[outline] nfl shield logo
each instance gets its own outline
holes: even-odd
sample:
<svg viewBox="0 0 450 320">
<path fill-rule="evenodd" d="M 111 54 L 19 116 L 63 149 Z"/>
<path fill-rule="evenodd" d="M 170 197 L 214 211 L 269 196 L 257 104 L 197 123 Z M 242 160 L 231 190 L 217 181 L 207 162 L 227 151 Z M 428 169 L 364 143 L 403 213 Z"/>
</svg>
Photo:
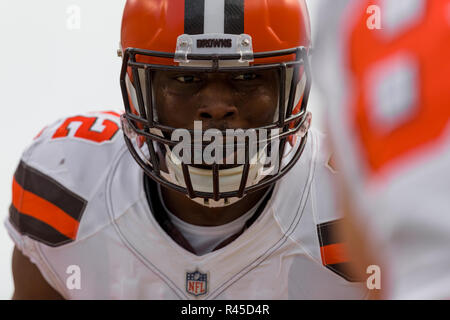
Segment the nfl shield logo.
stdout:
<svg viewBox="0 0 450 320">
<path fill-rule="evenodd" d="M 199 296 L 203 295 L 207 293 L 207 281 L 208 275 L 200 272 L 198 271 L 194 271 L 196 272 L 187 272 L 186 275 L 186 291 L 190 294 L 194 296 Z"/>
</svg>

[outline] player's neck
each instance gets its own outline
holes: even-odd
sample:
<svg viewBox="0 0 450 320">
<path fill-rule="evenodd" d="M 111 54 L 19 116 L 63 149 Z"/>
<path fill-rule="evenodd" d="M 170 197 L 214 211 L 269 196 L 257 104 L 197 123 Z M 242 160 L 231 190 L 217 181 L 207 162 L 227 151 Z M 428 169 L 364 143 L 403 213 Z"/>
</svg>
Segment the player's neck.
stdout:
<svg viewBox="0 0 450 320">
<path fill-rule="evenodd" d="M 218 226 L 226 224 L 238 218 L 246 213 L 257 204 L 260 199 L 266 194 L 268 188 L 262 190 L 251 194 L 234 204 L 226 207 L 218 208 L 209 208 L 201 205 L 191 200 L 184 195 L 175 191 L 162 187 L 161 190 L 166 206 L 175 216 L 188 223 L 200 226 Z"/>
</svg>

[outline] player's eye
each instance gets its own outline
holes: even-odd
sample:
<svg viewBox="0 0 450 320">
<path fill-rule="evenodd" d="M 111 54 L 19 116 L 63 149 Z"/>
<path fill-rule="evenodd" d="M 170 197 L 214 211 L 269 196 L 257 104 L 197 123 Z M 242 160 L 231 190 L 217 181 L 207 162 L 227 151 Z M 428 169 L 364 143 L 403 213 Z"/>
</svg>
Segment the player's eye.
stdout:
<svg viewBox="0 0 450 320">
<path fill-rule="evenodd" d="M 189 84 L 194 83 L 200 82 L 201 80 L 200 78 L 192 75 L 183 75 L 175 78 L 175 79 L 181 83 Z"/>
<path fill-rule="evenodd" d="M 254 80 L 259 77 L 258 76 L 258 75 L 254 73 L 246 73 L 244 74 L 240 74 L 234 77 L 233 79 L 239 81 L 249 81 Z"/>
</svg>

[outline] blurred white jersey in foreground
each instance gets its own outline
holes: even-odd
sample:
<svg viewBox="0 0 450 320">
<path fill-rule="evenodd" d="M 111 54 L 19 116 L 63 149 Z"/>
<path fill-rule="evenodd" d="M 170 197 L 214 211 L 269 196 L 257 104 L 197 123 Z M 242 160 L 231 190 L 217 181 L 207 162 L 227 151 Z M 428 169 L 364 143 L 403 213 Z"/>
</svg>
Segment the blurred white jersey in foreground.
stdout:
<svg viewBox="0 0 450 320">
<path fill-rule="evenodd" d="M 322 10 L 316 50 L 316 78 L 326 96 L 329 126 L 338 164 L 343 171 L 358 223 L 367 230 L 366 236 L 386 265 L 383 271 L 389 282 L 389 299 L 429 299 L 450 298 L 450 80 L 450 0 L 387 0 L 381 1 L 351 0 L 334 0 L 325 2 L 326 10 Z"/>
</svg>

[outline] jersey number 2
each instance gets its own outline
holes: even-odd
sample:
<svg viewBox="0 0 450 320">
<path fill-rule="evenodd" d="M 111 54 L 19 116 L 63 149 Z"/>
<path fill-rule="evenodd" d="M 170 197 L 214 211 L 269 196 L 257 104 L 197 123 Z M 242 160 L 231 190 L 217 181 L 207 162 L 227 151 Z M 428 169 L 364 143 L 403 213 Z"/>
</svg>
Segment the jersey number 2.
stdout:
<svg viewBox="0 0 450 320">
<path fill-rule="evenodd" d="M 62 125 L 57 129 L 52 138 L 54 139 L 72 136 L 76 138 L 87 140 L 97 143 L 102 143 L 106 141 L 109 141 L 115 136 L 119 129 L 118 124 L 108 119 L 104 119 L 97 117 L 91 117 L 77 116 L 66 119 Z"/>
</svg>

